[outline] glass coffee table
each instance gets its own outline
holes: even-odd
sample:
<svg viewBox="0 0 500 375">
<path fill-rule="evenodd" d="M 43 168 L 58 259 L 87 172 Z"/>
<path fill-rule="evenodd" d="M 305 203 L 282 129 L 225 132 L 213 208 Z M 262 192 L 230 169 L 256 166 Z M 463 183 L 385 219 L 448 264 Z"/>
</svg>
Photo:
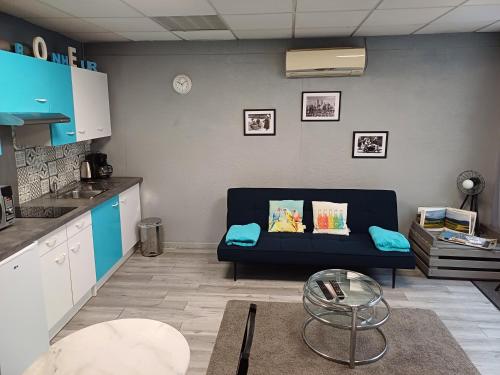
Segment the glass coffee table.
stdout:
<svg viewBox="0 0 500 375">
<path fill-rule="evenodd" d="M 383 291 L 379 284 L 371 278 L 358 272 L 339 269 L 331 269 L 318 272 L 312 275 L 304 285 L 303 305 L 307 315 L 303 326 L 302 337 L 307 346 L 320 356 L 335 362 L 349 365 L 352 369 L 356 366 L 374 362 L 383 357 L 387 350 L 387 339 L 380 328 L 388 319 L 390 315 L 390 307 L 383 297 Z M 356 352 L 358 333 L 367 330 L 375 330 L 375 339 L 371 341 L 367 339 L 363 341 L 363 351 L 369 354 L 367 358 Z M 333 295 L 333 299 L 327 299 L 317 282 L 323 282 L 332 292 L 332 282 L 340 287 L 345 295 L 343 299 Z M 330 354 L 328 348 L 341 347 L 335 343 L 338 339 L 345 339 L 345 348 L 348 354 Z M 318 333 L 311 330 L 311 326 L 320 324 Z M 351 335 L 347 338 L 342 336 L 344 331 L 349 331 Z M 327 345 L 318 344 L 322 337 Z"/>
</svg>

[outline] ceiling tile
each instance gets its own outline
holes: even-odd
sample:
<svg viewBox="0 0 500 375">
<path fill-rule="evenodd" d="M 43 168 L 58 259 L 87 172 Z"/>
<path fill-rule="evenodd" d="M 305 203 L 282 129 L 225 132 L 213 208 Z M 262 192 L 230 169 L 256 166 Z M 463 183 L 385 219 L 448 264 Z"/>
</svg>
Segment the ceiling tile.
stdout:
<svg viewBox="0 0 500 375">
<path fill-rule="evenodd" d="M 124 1 L 136 9 L 148 16 L 152 16 L 156 17 L 161 16 L 181 16 L 204 15 L 214 15 L 216 12 L 207 0 L 122 0 Z"/>
<path fill-rule="evenodd" d="M 439 19 L 439 22 L 447 23 L 456 22 L 477 22 L 475 21 L 493 22 L 500 19 L 500 5 L 480 5 L 476 6 L 462 6 L 455 9 Z"/>
<path fill-rule="evenodd" d="M 377 36 L 400 35 L 410 35 L 416 30 L 423 26 L 424 24 L 411 24 L 407 25 L 389 25 L 377 26 L 363 25 L 356 31 L 355 36 Z"/>
<path fill-rule="evenodd" d="M 72 17 L 71 15 L 63 12 L 49 5 L 40 2 L 36 0 L 0 0 L 0 11 L 10 14 L 17 17 L 23 18 L 46 17 Z"/>
<path fill-rule="evenodd" d="M 138 31 L 134 32 L 119 32 L 118 34 L 128 39 L 135 41 L 164 41 L 181 40 L 177 36 L 170 32 L 165 30 L 166 31 L 150 32 L 142 32 Z"/>
<path fill-rule="evenodd" d="M 364 11 L 351 11 L 333 12 L 299 13 L 296 14 L 295 27 L 300 29 L 305 28 L 343 27 L 356 26 L 370 13 L 366 10 Z"/>
<path fill-rule="evenodd" d="M 364 23 L 364 25 L 371 26 L 397 25 L 420 24 L 425 24 L 435 19 L 451 9 L 453 8 L 432 8 L 410 9 L 401 9 L 375 10 Z"/>
<path fill-rule="evenodd" d="M 467 6 L 472 5 L 489 5 L 500 4 L 500 0 L 470 0 L 463 4 Z"/>
<path fill-rule="evenodd" d="M 477 30 L 487 25 L 487 23 L 481 22 L 434 22 L 415 33 L 418 34 L 430 34 L 449 33 L 472 32 Z"/>
<path fill-rule="evenodd" d="M 337 11 L 342 10 L 371 10 L 378 4 L 379 0 L 338 0 L 334 1 L 330 0 L 297 0 L 297 12 Z"/>
<path fill-rule="evenodd" d="M 240 39 L 286 39 L 292 37 L 292 28 L 284 28 L 282 29 L 267 29 L 245 30 L 233 30 L 233 33 Z"/>
<path fill-rule="evenodd" d="M 85 21 L 92 23 L 101 27 L 107 30 L 115 32 L 132 32 L 137 31 L 141 32 L 152 31 L 165 31 L 165 29 L 157 23 L 150 19 L 145 17 L 140 18 L 84 18 Z"/>
<path fill-rule="evenodd" d="M 201 31 L 183 31 L 175 32 L 175 34 L 182 38 L 186 40 L 234 40 L 235 38 L 231 31 L 227 30 L 205 30 Z"/>
<path fill-rule="evenodd" d="M 280 13 L 293 12 L 293 0 L 250 0 L 211 0 L 211 3 L 216 9 L 219 14 L 253 14 L 276 13 Z"/>
<path fill-rule="evenodd" d="M 353 33 L 356 28 L 354 25 L 349 27 L 331 27 L 309 28 L 295 28 L 295 38 L 302 38 L 323 37 L 342 37 L 349 36 Z"/>
<path fill-rule="evenodd" d="M 417 8 L 440 7 L 451 7 L 456 6 L 461 4 L 465 0 L 384 0 L 376 9 L 402 9 Z"/>
<path fill-rule="evenodd" d="M 485 27 L 478 31 L 481 32 L 500 32 L 500 21 L 498 21 Z"/>
<path fill-rule="evenodd" d="M 224 19 L 231 29 L 240 30 L 254 30 L 258 28 L 267 29 L 275 29 L 292 28 L 292 13 L 277 13 L 275 14 L 247 15 L 228 15 L 220 16 Z"/>
<path fill-rule="evenodd" d="M 119 0 L 41 0 L 40 1 L 57 8 L 76 17 L 140 17 L 142 15 L 121 1 Z"/>
<path fill-rule="evenodd" d="M 94 24 L 90 23 L 78 18 L 27 18 L 26 20 L 32 23 L 54 31 L 62 33 L 69 32 L 79 33 L 86 32 L 105 32 L 109 31 L 98 26 Z"/>
<path fill-rule="evenodd" d="M 92 32 L 90 33 L 64 33 L 64 35 L 76 40 L 84 42 L 120 42 L 129 41 L 129 39 L 123 37 L 117 34 L 109 32 Z"/>
</svg>

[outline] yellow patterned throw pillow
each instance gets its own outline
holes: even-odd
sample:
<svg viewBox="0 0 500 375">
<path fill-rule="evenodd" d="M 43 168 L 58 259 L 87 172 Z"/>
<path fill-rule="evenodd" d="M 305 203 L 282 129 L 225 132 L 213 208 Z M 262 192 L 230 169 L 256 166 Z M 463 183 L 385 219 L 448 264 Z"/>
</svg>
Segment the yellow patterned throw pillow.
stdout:
<svg viewBox="0 0 500 375">
<path fill-rule="evenodd" d="M 302 222 L 303 212 L 303 200 L 284 200 L 280 201 L 269 201 L 269 232 L 291 232 L 304 233 L 304 226 Z"/>
</svg>

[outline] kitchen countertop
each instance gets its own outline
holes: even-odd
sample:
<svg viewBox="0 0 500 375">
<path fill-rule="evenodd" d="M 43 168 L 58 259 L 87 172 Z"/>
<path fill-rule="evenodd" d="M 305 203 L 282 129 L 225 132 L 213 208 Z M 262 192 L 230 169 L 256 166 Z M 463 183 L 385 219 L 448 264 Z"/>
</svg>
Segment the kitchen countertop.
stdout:
<svg viewBox="0 0 500 375">
<path fill-rule="evenodd" d="M 38 198 L 21 205 L 21 207 L 27 206 L 40 207 L 77 207 L 77 208 L 58 218 L 16 218 L 14 224 L 0 231 L 0 262 L 48 234 L 88 211 L 94 207 L 144 180 L 140 177 L 113 177 L 102 181 L 109 184 L 110 189 L 100 194 L 92 199 L 56 199 L 47 195 Z"/>
</svg>

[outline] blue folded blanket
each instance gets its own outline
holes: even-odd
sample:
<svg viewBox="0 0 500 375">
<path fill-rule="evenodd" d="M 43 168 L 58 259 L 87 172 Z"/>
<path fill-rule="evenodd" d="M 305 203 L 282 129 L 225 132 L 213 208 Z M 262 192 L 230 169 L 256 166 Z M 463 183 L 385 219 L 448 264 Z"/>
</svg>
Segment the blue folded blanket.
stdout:
<svg viewBox="0 0 500 375">
<path fill-rule="evenodd" d="M 410 244 L 406 238 L 401 233 L 384 229 L 377 226 L 369 226 L 369 232 L 377 248 L 382 251 L 387 251 L 410 252 Z"/>
<path fill-rule="evenodd" d="M 225 241 L 227 245 L 245 246 L 246 247 L 255 246 L 259 238 L 261 229 L 259 225 L 255 223 L 244 225 L 232 225 L 227 232 Z"/>
</svg>

